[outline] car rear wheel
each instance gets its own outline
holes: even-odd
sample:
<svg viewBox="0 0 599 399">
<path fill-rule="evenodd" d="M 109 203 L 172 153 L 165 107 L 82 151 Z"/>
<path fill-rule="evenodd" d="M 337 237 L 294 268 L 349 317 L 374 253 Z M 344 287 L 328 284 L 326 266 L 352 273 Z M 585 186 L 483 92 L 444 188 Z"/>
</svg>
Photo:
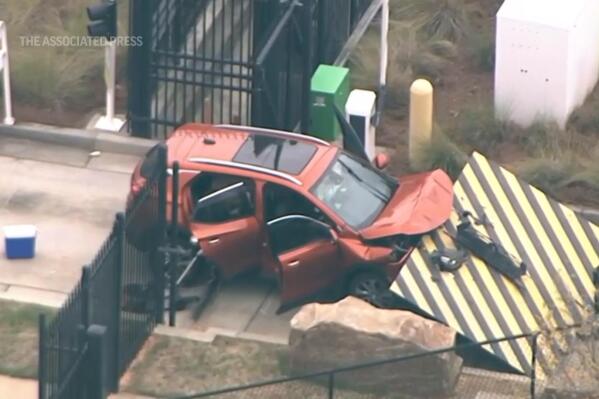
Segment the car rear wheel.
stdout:
<svg viewBox="0 0 599 399">
<path fill-rule="evenodd" d="M 348 289 L 349 295 L 355 296 L 368 302 L 377 307 L 388 307 L 391 305 L 392 295 L 389 290 L 389 285 L 385 277 L 379 274 L 370 272 L 361 272 L 352 277 L 349 283 Z"/>
</svg>

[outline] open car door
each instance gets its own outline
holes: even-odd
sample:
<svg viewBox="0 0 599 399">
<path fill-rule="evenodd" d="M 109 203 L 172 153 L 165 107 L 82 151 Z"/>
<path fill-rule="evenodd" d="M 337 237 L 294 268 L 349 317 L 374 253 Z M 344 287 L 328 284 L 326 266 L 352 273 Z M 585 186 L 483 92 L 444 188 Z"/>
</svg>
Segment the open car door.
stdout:
<svg viewBox="0 0 599 399">
<path fill-rule="evenodd" d="M 195 206 L 192 217 L 191 229 L 194 236 L 198 238 L 205 257 L 216 260 L 225 278 L 230 277 L 250 269 L 259 264 L 259 257 L 258 250 L 259 246 L 260 226 L 255 215 L 254 186 L 247 181 L 240 181 L 200 198 Z"/>
<path fill-rule="evenodd" d="M 343 273 L 337 266 L 340 253 L 337 242 L 337 236 L 330 226 L 313 218 L 301 215 L 288 215 L 270 221 L 267 225 L 270 243 L 273 254 L 279 263 L 282 308 L 288 308 L 320 294 L 329 287 L 335 284 Z"/>
</svg>

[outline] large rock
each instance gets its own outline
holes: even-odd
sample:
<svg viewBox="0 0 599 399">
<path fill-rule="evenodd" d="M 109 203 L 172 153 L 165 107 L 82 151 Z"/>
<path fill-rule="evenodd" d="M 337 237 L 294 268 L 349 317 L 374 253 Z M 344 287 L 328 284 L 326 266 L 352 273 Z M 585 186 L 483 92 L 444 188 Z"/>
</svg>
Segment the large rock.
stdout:
<svg viewBox="0 0 599 399">
<path fill-rule="evenodd" d="M 290 348 L 290 368 L 293 373 L 304 373 L 338 368 L 366 362 L 395 358 L 454 346 L 456 334 L 453 329 L 407 311 L 378 309 L 357 298 L 348 297 L 334 304 L 310 304 L 303 307 L 291 321 Z M 399 392 L 424 396 L 437 395 L 443 396 L 452 393 L 460 373 L 463 360 L 453 352 L 440 354 L 339 373 L 335 377 L 336 383 L 347 388 L 370 392 L 382 393 Z"/>
</svg>

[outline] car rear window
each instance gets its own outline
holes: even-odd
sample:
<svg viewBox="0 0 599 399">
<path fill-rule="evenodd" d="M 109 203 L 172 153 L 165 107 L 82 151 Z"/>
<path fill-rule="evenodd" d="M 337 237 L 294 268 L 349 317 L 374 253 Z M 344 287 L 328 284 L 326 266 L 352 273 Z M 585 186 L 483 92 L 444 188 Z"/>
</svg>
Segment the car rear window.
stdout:
<svg viewBox="0 0 599 399">
<path fill-rule="evenodd" d="M 299 174 L 305 167 L 313 157 L 317 149 L 315 145 L 295 140 L 256 134 L 251 134 L 246 140 L 232 160 L 236 162 L 252 165 L 293 174 Z"/>
</svg>

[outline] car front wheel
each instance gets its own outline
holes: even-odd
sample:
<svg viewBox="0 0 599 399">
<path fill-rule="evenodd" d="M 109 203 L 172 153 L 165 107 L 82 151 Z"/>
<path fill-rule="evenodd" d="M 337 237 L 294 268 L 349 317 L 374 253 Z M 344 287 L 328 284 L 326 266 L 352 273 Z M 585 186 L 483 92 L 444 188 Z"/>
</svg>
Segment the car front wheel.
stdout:
<svg viewBox="0 0 599 399">
<path fill-rule="evenodd" d="M 368 302 L 375 306 L 383 308 L 391 306 L 392 295 L 389 289 L 389 285 L 385 277 L 379 274 L 370 272 L 361 272 L 352 277 L 349 283 L 348 290 L 349 295 L 355 296 Z"/>
</svg>

